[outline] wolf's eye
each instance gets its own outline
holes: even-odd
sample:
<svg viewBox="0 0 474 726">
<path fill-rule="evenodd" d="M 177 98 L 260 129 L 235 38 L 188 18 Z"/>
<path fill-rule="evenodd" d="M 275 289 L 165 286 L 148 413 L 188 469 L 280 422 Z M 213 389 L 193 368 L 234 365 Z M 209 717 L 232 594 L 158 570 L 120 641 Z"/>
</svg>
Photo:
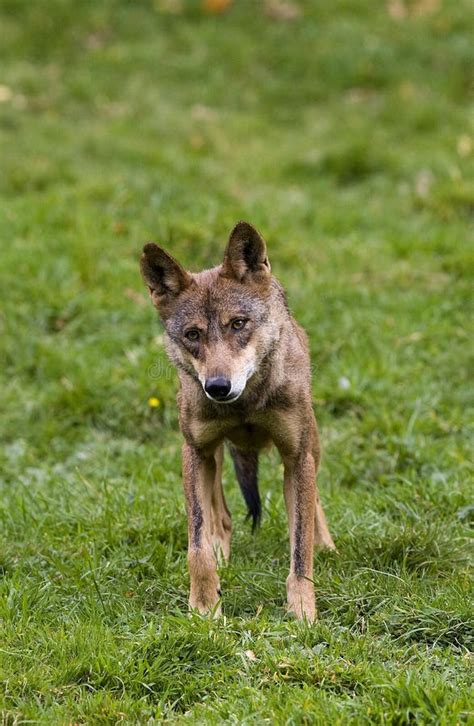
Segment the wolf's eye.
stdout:
<svg viewBox="0 0 474 726">
<path fill-rule="evenodd" d="M 237 331 L 242 330 L 246 323 L 245 319 L 238 318 L 234 320 L 233 320 L 231 324 L 232 329 Z"/>
<path fill-rule="evenodd" d="M 185 335 L 185 336 L 189 341 L 194 342 L 198 341 L 200 336 L 199 330 L 195 329 L 190 329 Z"/>
</svg>

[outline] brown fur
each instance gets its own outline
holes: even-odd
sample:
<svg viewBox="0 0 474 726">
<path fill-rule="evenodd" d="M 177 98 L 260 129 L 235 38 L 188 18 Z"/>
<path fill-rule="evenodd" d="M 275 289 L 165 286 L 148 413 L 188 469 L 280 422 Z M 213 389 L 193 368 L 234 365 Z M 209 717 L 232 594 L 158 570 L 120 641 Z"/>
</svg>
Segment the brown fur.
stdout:
<svg viewBox="0 0 474 726">
<path fill-rule="evenodd" d="M 258 450 L 272 442 L 278 448 L 284 465 L 284 491 L 290 531 L 291 565 L 287 583 L 288 610 L 297 617 L 312 621 L 316 614 L 313 581 L 313 545 L 334 548 L 317 490 L 316 477 L 320 456 L 318 432 L 311 401 L 311 377 L 307 336 L 290 314 L 283 289 L 271 274 L 265 243 L 257 231 L 246 222 L 239 222 L 231 233 L 222 265 L 196 274 L 188 273 L 170 256 L 154 244 L 146 244 L 141 262 L 142 274 L 165 326 L 167 352 L 177 367 L 180 381 L 179 406 L 180 425 L 185 441 L 183 448 L 183 474 L 189 530 L 190 607 L 202 612 L 219 613 L 220 586 L 216 565 L 217 552 L 228 558 L 230 553 L 231 518 L 225 502 L 221 481 L 223 441 L 231 442 L 237 474 L 244 478 L 248 469 L 256 482 L 256 459 Z M 223 377 L 232 383 L 230 403 L 210 400 L 204 389 L 207 380 L 216 376 Z"/>
</svg>

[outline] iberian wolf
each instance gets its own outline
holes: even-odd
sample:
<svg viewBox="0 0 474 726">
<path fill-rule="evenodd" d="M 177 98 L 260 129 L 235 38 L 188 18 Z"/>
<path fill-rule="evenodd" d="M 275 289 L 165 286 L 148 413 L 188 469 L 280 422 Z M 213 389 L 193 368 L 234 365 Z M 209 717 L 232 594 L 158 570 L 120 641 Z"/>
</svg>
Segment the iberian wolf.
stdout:
<svg viewBox="0 0 474 726">
<path fill-rule="evenodd" d="M 316 613 L 313 580 L 313 546 L 334 548 L 316 486 L 316 478 L 320 457 L 318 431 L 311 400 L 311 370 L 307 335 L 291 316 L 283 288 L 272 274 L 264 240 L 252 225 L 241 220 L 231 232 L 222 264 L 197 273 L 188 272 L 169 254 L 154 243 L 145 245 L 141 261 L 141 271 L 152 301 L 164 323 L 167 353 L 177 368 L 180 382 L 178 398 L 180 427 L 183 435 L 183 474 L 188 520 L 188 558 L 190 577 L 189 607 L 203 613 L 219 614 L 221 593 L 217 567 L 218 552 L 228 559 L 230 552 L 231 518 L 223 493 L 221 477 L 224 442 L 228 443 L 238 481 L 255 527 L 262 513 L 257 478 L 259 450 L 272 443 L 278 448 L 284 467 L 284 496 L 289 520 L 291 564 L 287 583 L 287 610 L 300 619 L 314 620 Z"/>
</svg>

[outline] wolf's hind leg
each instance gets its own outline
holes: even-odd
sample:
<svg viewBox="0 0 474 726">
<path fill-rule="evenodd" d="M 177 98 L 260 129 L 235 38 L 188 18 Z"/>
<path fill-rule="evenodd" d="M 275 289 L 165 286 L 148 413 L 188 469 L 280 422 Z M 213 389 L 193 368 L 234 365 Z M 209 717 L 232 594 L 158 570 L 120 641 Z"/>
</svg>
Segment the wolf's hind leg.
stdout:
<svg viewBox="0 0 474 726">
<path fill-rule="evenodd" d="M 227 507 L 222 486 L 223 443 L 216 450 L 215 454 L 216 468 L 214 483 L 211 500 L 212 514 L 212 540 L 215 553 L 217 558 L 223 557 L 227 561 L 230 556 L 231 534 L 232 529 L 231 516 Z"/>
<path fill-rule="evenodd" d="M 315 547 L 322 549 L 336 550 L 336 548 L 328 528 L 326 517 L 321 502 L 318 486 L 316 481 L 315 520 L 315 527 L 314 539 Z M 315 466 L 316 476 L 318 471 L 321 456 L 320 449 L 319 435 L 316 421 L 313 417 L 312 424 L 312 453 Z"/>
<path fill-rule="evenodd" d="M 316 487 L 316 495 L 315 518 L 315 547 L 323 549 L 337 550 L 329 531 L 324 511 L 321 503 L 317 484 Z"/>
<path fill-rule="evenodd" d="M 190 579 L 190 588 L 189 607 L 203 614 L 212 613 L 219 616 L 220 583 L 217 573 L 215 556 L 212 541 L 212 507 L 211 503 L 216 474 L 216 460 L 213 452 L 204 453 L 186 442 L 183 446 L 183 478 L 188 518 L 188 560 Z"/>
</svg>

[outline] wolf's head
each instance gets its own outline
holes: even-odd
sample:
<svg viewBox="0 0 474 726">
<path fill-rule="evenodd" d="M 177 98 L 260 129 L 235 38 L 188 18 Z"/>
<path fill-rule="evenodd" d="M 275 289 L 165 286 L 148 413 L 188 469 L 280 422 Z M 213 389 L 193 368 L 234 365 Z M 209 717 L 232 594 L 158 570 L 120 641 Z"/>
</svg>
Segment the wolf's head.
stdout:
<svg viewBox="0 0 474 726">
<path fill-rule="evenodd" d="M 251 224 L 240 222 L 232 229 L 222 265 L 196 274 L 186 272 L 177 261 L 153 242 L 145 246 L 141 260 L 141 271 L 153 303 L 160 313 L 167 333 L 167 350 L 174 363 L 200 383 L 207 397 L 219 403 L 231 403 L 239 398 L 262 361 L 269 353 L 279 336 L 278 316 L 272 315 L 272 307 L 281 300 L 281 294 L 272 277 L 264 240 Z"/>
</svg>

